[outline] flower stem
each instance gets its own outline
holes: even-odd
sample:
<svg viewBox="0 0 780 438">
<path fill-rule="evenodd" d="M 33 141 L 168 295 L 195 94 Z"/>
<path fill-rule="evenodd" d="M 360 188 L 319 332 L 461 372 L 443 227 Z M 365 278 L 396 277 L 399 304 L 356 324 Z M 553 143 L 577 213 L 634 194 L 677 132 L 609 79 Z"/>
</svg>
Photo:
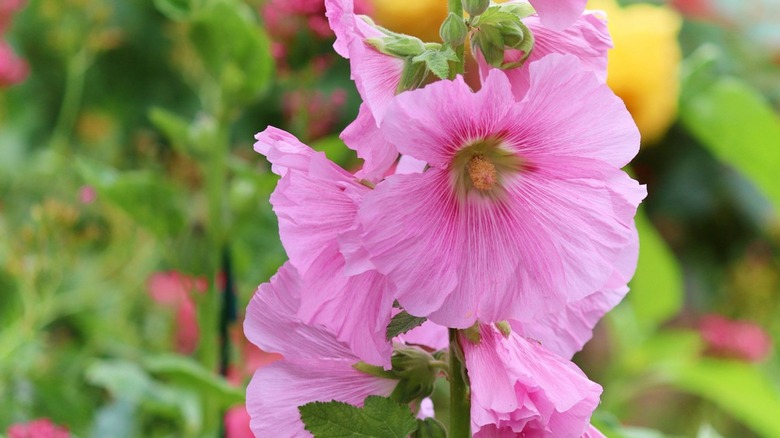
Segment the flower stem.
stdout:
<svg viewBox="0 0 780 438">
<path fill-rule="evenodd" d="M 454 79 L 459 74 L 463 74 L 465 71 L 465 55 L 464 44 L 460 44 L 459 46 L 453 48 L 455 51 L 458 58 L 458 61 L 450 63 L 450 79 Z M 462 0 L 448 0 L 448 11 L 459 17 L 463 17 L 463 13 Z"/>
<path fill-rule="evenodd" d="M 450 394 L 450 413 L 449 438 L 470 438 L 470 398 L 469 389 L 464 377 L 464 365 L 461 359 L 462 355 L 458 342 L 456 329 L 449 329 L 450 348 L 449 357 L 450 364 L 449 368 Z"/>
</svg>

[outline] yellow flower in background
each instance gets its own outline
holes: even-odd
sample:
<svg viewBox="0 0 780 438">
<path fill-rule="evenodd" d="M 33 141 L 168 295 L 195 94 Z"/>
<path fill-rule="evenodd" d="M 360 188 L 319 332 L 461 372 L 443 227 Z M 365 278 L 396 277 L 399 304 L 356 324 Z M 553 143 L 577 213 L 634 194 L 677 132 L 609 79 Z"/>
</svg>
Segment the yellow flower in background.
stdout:
<svg viewBox="0 0 780 438">
<path fill-rule="evenodd" d="M 378 24 L 396 32 L 412 35 L 428 42 L 440 42 L 439 29 L 442 23 L 448 14 L 447 4 L 446 0 L 421 0 L 411 1 L 389 0 L 372 0 L 373 10 L 371 16 Z"/>
<path fill-rule="evenodd" d="M 637 124 L 642 136 L 642 144 L 646 145 L 657 141 L 664 135 L 676 117 L 679 88 L 678 72 L 681 59 L 681 53 L 677 39 L 681 23 L 681 17 L 669 7 L 644 4 L 636 4 L 621 9 L 614 0 L 589 0 L 588 9 L 604 10 L 608 16 L 608 25 L 615 47 L 609 52 L 608 71 L 608 84 L 616 94 L 622 98 Z"/>
</svg>

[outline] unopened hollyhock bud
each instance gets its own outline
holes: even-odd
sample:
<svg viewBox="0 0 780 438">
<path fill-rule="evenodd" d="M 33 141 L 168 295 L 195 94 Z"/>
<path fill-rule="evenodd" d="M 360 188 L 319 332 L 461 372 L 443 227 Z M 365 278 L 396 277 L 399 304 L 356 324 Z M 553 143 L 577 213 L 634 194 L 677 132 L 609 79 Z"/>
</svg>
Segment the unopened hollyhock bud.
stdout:
<svg viewBox="0 0 780 438">
<path fill-rule="evenodd" d="M 460 17 L 453 13 L 450 13 L 443 23 L 440 28 L 439 34 L 443 42 L 444 42 L 452 46 L 458 46 L 464 43 L 468 30 L 462 17 Z"/>
<path fill-rule="evenodd" d="M 486 11 L 490 5 L 490 0 L 463 0 L 463 8 L 466 13 L 473 17 L 480 15 Z"/>
<path fill-rule="evenodd" d="M 705 353 L 711 356 L 734 359 L 750 362 L 759 362 L 767 358 L 771 350 L 772 341 L 768 334 L 758 325 L 745 321 L 736 321 L 727 319 L 719 315 L 705 315 L 699 322 L 699 330 L 706 347 Z"/>
</svg>

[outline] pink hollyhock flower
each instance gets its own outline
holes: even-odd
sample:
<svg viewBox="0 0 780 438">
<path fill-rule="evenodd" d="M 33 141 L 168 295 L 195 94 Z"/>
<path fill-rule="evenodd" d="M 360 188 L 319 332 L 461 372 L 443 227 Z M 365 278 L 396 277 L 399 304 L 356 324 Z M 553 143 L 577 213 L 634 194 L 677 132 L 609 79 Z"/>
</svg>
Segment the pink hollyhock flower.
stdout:
<svg viewBox="0 0 780 438">
<path fill-rule="evenodd" d="M 476 342 L 468 339 L 462 332 L 459 336 L 471 385 L 471 411 L 472 433 L 474 438 L 521 436 L 525 437 L 580 438 L 589 427 L 589 420 L 598 403 L 602 388 L 590 380 L 572 363 L 552 354 L 536 343 L 528 340 L 513 332 L 506 335 L 493 326 L 484 324 L 479 327 L 480 339 Z"/>
<path fill-rule="evenodd" d="M 587 0 L 528 0 L 537 12 L 540 17 L 542 24 L 552 30 L 559 31 L 564 29 L 574 23 L 576 19 L 580 16 L 585 9 Z"/>
<path fill-rule="evenodd" d="M 0 34 L 4 33 L 10 22 L 12 17 L 16 12 L 24 6 L 26 0 L 0 0 Z"/>
<path fill-rule="evenodd" d="M 59 426 L 55 424 L 48 419 L 43 418 L 26 423 L 22 423 L 11 425 L 7 431 L 8 438 L 69 438 L 70 434 L 67 429 Z"/>
<path fill-rule="evenodd" d="M 397 96 L 381 125 L 382 132 L 402 153 L 430 164 L 423 174 L 391 175 L 365 196 L 358 213 L 362 251 L 350 255 L 349 265 L 370 266 L 386 276 L 396 289 L 395 296 L 406 310 L 448 327 L 465 328 L 477 321 L 490 322 L 510 319 L 529 321 L 541 314 L 555 312 L 604 288 L 619 264 L 635 233 L 633 216 L 646 190 L 620 170 L 639 150 L 639 133 L 623 103 L 573 56 L 550 55 L 530 65 L 531 84 L 521 101 L 514 98 L 508 78 L 499 70 L 492 70 L 480 91 L 474 94 L 462 79 L 438 82 Z"/>
<path fill-rule="evenodd" d="M 150 296 L 155 302 L 175 311 L 176 324 L 175 341 L 177 351 L 183 354 L 190 354 L 196 350 L 199 339 L 199 328 L 197 318 L 197 310 L 192 293 L 204 293 L 208 287 L 206 279 L 189 277 L 176 271 L 154 273 L 148 280 L 147 289 Z"/>
<path fill-rule="evenodd" d="M 288 261 L 268 283 L 261 285 L 249 305 L 244 327 L 247 337 L 261 349 L 280 353 L 285 359 L 258 370 L 247 388 L 247 409 L 251 418 L 251 427 L 256 436 L 303 437 L 311 437 L 301 422 L 298 407 L 310 402 L 335 400 L 359 406 L 368 395 L 389 396 L 398 382 L 359 372 L 352 366 L 361 360 L 346 344 L 338 340 L 334 334 L 320 326 L 308 325 L 296 317 L 304 286 L 294 267 Z"/>
<path fill-rule="evenodd" d="M 713 356 L 740 360 L 750 362 L 759 362 L 767 358 L 771 350 L 772 341 L 768 334 L 759 326 L 745 321 L 734 321 L 712 313 L 701 318 L 699 325 L 700 334 L 706 345 L 706 353 Z"/>
<path fill-rule="evenodd" d="M 529 16 L 523 19 L 523 23 L 532 31 L 534 38 L 534 48 L 526 61 L 526 65 L 553 53 L 574 55 L 579 59 L 584 69 L 594 72 L 601 82 L 605 82 L 607 75 L 607 53 L 613 46 L 606 23 L 600 16 L 601 12 L 586 12 L 577 18 L 572 25 L 562 30 L 553 30 L 543 26 L 538 15 Z M 504 70 L 511 82 L 517 99 L 521 99 L 530 85 L 529 69 L 524 66 Z M 486 78 L 491 67 L 485 62 L 479 51 L 475 51 L 481 78 Z M 515 49 L 506 49 L 504 62 L 514 62 L 520 59 L 524 53 Z"/>
<path fill-rule="evenodd" d="M 280 237 L 292 264 L 299 273 L 304 286 L 301 290 L 302 298 L 298 316 L 307 324 L 320 324 L 332 330 L 340 340 L 346 342 L 357 356 L 368 363 L 389 367 L 392 345 L 385 338 L 386 328 L 390 320 L 393 300 L 384 277 L 374 271 L 367 271 L 350 277 L 345 270 L 345 260 L 340 250 L 339 239 L 354 227 L 358 204 L 370 189 L 352 175 L 327 159 L 324 153 L 315 151 L 300 142 L 289 133 L 270 127 L 256 136 L 255 150 L 267 157 L 274 172 L 282 176 L 270 200 L 279 219 Z"/>
<path fill-rule="evenodd" d="M 80 188 L 78 194 L 79 202 L 86 205 L 93 203 L 96 200 L 97 196 L 96 190 L 92 186 L 86 185 Z"/>
</svg>

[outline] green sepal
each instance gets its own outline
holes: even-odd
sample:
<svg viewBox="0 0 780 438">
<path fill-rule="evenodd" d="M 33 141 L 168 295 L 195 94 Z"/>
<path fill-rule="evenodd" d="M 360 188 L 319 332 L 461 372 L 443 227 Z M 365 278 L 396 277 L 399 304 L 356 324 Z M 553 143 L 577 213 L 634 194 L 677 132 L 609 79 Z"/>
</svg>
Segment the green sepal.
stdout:
<svg viewBox="0 0 780 438">
<path fill-rule="evenodd" d="M 373 47 L 380 52 L 392 56 L 399 58 L 404 58 L 412 56 L 416 56 L 422 53 L 426 50 L 425 44 L 418 38 L 406 35 L 398 34 L 394 34 L 381 37 L 366 38 L 365 42 Z"/>
<path fill-rule="evenodd" d="M 399 94 L 405 91 L 411 90 L 419 88 L 424 84 L 429 72 L 427 66 L 423 63 L 414 62 L 413 58 L 409 57 L 405 59 L 400 81 L 396 89 L 396 94 Z"/>
</svg>

